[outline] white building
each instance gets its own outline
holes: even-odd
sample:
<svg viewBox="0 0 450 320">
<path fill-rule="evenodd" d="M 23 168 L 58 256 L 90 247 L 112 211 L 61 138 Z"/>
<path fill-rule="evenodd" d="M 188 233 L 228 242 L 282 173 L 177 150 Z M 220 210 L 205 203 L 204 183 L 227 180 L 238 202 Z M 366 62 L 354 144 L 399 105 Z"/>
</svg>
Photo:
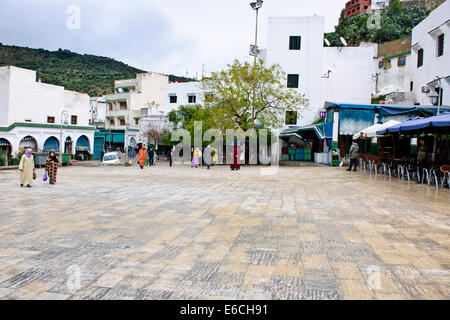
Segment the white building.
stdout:
<svg viewBox="0 0 450 320">
<path fill-rule="evenodd" d="M 181 105 L 198 104 L 203 104 L 205 99 L 205 95 L 204 91 L 201 87 L 201 82 L 197 81 L 190 82 L 176 82 L 170 83 L 166 86 L 165 93 L 164 111 L 166 115 L 173 110 L 178 109 Z"/>
<path fill-rule="evenodd" d="M 373 47 L 362 47 L 332 48 L 324 47 L 324 17 L 312 16 L 314 17 L 293 17 L 269 18 L 267 49 L 265 52 L 267 65 L 279 64 L 287 75 L 287 87 L 292 88 L 305 95 L 310 104 L 297 120 L 297 125 L 306 125 L 314 121 L 318 114 L 323 108 L 325 100 L 340 101 L 349 101 L 357 103 L 370 103 L 372 88 L 372 70 L 374 51 Z"/>
<path fill-rule="evenodd" d="M 410 66 L 413 62 L 411 55 L 411 38 L 407 37 L 378 45 L 378 50 L 374 66 L 375 71 L 373 79 L 374 83 L 373 94 L 373 98 L 385 97 L 385 102 L 389 104 L 404 105 L 410 105 L 414 104 L 411 82 Z"/>
<path fill-rule="evenodd" d="M 13 155 L 27 147 L 40 152 L 59 151 L 60 142 L 63 141 L 61 148 L 63 152 L 78 155 L 82 153 L 86 156 L 93 153 L 93 139 L 95 127 L 89 126 L 90 111 L 89 96 L 85 94 L 66 90 L 60 86 L 36 82 L 36 71 L 9 66 L 0 67 L 0 136 L 3 153 L 7 154 L 10 164 Z"/>
<path fill-rule="evenodd" d="M 90 100 L 90 104 L 91 108 L 90 113 L 91 118 L 90 119 L 91 124 L 104 125 L 104 124 L 106 120 L 106 112 L 107 108 L 105 98 L 103 97 L 91 97 Z"/>
<path fill-rule="evenodd" d="M 379 10 L 383 10 L 388 8 L 390 3 L 390 0 L 372 0 L 371 5 L 371 9 L 372 11 Z"/>
<path fill-rule="evenodd" d="M 410 64 L 410 70 L 415 103 L 422 105 L 427 105 L 431 104 L 430 93 L 440 94 L 441 98 L 440 105 L 450 105 L 450 5 L 450 1 L 446 1 L 430 13 L 430 15 L 414 28 L 412 32 L 412 59 L 413 63 Z"/>
<path fill-rule="evenodd" d="M 110 144 L 116 147 L 122 148 L 126 145 L 131 145 L 134 143 L 144 142 L 144 137 L 139 132 L 139 120 L 147 115 L 150 108 L 155 108 L 164 112 L 165 91 L 168 81 L 168 76 L 153 72 L 144 73 L 137 74 L 136 79 L 131 79 L 115 81 L 115 93 L 104 97 L 107 105 L 105 130 L 107 131 L 105 135 L 105 143 Z"/>
</svg>

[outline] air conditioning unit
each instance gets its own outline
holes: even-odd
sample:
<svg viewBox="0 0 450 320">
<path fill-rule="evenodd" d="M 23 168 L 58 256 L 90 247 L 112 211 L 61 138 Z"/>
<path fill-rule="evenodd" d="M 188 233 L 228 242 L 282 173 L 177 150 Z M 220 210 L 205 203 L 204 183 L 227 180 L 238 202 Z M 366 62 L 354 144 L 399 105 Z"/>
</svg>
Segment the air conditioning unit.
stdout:
<svg viewBox="0 0 450 320">
<path fill-rule="evenodd" d="M 421 88 L 421 92 L 424 93 L 429 93 L 430 91 L 430 87 L 428 86 L 422 86 Z"/>
</svg>

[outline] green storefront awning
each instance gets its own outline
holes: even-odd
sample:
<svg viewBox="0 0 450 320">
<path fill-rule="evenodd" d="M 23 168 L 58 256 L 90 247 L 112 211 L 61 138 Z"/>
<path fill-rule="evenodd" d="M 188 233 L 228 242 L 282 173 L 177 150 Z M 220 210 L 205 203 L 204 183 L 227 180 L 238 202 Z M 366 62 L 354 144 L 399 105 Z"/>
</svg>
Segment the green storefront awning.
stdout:
<svg viewBox="0 0 450 320">
<path fill-rule="evenodd" d="M 96 132 L 95 135 L 95 137 L 104 137 L 105 141 L 105 143 L 116 143 L 120 144 L 125 142 L 125 137 L 124 133 L 118 133 L 100 132 Z"/>
</svg>

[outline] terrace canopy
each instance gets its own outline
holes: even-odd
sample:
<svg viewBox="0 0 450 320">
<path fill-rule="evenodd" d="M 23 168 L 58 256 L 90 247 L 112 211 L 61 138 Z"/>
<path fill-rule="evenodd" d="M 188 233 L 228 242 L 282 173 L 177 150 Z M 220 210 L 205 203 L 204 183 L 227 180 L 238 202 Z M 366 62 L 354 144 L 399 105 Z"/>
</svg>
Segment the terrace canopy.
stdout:
<svg viewBox="0 0 450 320">
<path fill-rule="evenodd" d="M 395 125 L 401 123 L 401 122 L 395 120 L 391 120 L 383 124 L 376 124 L 369 127 L 361 131 L 353 136 L 353 139 L 370 139 L 376 137 L 377 133 L 377 131 L 382 130 Z"/>
<path fill-rule="evenodd" d="M 438 131 L 439 129 L 448 128 L 450 127 L 450 112 L 445 112 L 445 113 L 438 115 L 426 118 L 418 118 L 400 123 L 396 125 L 377 131 L 377 135 L 382 135 L 392 133 L 401 133 L 417 131 L 425 131 L 423 130 L 432 131 Z"/>
</svg>

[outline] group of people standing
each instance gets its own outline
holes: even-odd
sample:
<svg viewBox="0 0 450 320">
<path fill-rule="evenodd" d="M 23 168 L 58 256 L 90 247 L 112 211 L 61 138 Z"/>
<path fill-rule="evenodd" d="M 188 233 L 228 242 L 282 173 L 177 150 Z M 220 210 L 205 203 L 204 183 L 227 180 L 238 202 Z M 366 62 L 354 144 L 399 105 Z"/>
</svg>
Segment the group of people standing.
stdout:
<svg viewBox="0 0 450 320">
<path fill-rule="evenodd" d="M 36 180 L 37 176 L 36 174 L 34 158 L 32 154 L 32 149 L 27 148 L 22 156 L 19 164 L 20 178 L 20 186 L 23 187 L 25 186 L 31 188 L 33 180 Z M 54 152 L 50 152 L 49 156 L 46 161 L 44 177 L 43 178 L 44 182 L 48 180 L 50 185 L 54 185 L 56 182 L 57 171 L 58 171 L 59 160 Z"/>
<path fill-rule="evenodd" d="M 146 166 L 155 166 L 157 161 L 157 153 L 151 147 L 149 151 L 148 152 L 145 146 L 142 146 L 138 153 L 138 163 L 141 169 L 142 169 Z"/>
<path fill-rule="evenodd" d="M 191 167 L 196 168 L 201 167 L 203 162 L 208 170 L 212 166 L 219 163 L 219 153 L 217 149 L 212 147 L 208 145 L 202 152 L 201 148 L 195 148 L 192 155 Z M 137 155 L 138 159 L 138 164 L 142 170 L 146 165 L 151 166 L 156 165 L 156 160 L 157 156 L 155 151 L 151 147 L 148 152 L 146 147 L 142 146 Z M 232 161 L 230 165 L 230 170 L 240 170 L 240 163 L 241 151 L 237 143 L 234 144 Z M 172 167 L 173 161 L 173 151 L 174 150 L 170 149 L 167 156 L 169 163 L 170 167 Z M 209 155 L 205 157 L 203 155 Z"/>
<path fill-rule="evenodd" d="M 215 164 L 219 164 L 219 155 L 217 149 L 212 147 L 208 145 L 204 150 L 204 154 L 208 156 L 204 158 L 204 162 L 208 169 Z M 240 163 L 241 151 L 237 143 L 234 144 L 232 163 L 231 161 L 230 168 L 232 170 L 240 170 Z M 193 154 L 192 158 L 191 167 L 200 167 L 200 162 L 202 158 L 202 152 L 199 148 L 195 148 Z"/>
</svg>

